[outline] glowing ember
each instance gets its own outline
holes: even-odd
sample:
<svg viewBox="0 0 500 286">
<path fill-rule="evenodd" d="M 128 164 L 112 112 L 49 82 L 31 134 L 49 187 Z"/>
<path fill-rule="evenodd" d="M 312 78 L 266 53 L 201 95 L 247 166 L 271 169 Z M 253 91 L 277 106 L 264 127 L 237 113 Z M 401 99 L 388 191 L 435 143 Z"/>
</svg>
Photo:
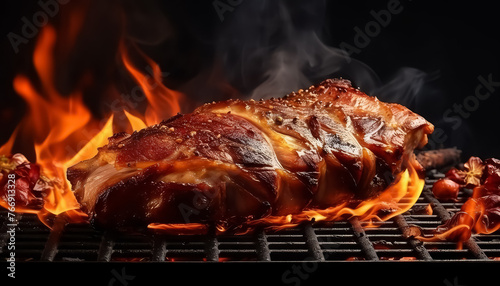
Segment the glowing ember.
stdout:
<svg viewBox="0 0 500 286">
<path fill-rule="evenodd" d="M 195 223 L 189 223 L 185 224 L 151 224 L 147 227 L 154 230 L 159 230 L 163 233 L 175 235 L 184 235 L 203 234 L 207 233 L 208 229 L 207 225 L 203 224 Z"/>
</svg>

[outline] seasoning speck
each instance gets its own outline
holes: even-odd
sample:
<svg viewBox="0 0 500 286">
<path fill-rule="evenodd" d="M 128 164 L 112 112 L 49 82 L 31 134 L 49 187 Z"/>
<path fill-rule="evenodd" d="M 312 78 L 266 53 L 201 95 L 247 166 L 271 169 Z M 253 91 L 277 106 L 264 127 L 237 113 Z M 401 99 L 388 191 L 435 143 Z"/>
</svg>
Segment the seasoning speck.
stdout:
<svg viewBox="0 0 500 286">
<path fill-rule="evenodd" d="M 275 122 L 277 125 L 281 125 L 283 122 L 283 118 L 281 116 L 277 116 L 279 117 L 276 117 Z"/>
</svg>

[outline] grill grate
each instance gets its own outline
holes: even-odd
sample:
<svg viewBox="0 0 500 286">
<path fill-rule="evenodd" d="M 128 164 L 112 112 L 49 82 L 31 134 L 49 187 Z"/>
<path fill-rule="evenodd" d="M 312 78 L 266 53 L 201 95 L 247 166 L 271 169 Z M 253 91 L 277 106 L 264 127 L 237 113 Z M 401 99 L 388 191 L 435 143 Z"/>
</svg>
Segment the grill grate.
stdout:
<svg viewBox="0 0 500 286">
<path fill-rule="evenodd" d="M 457 202 L 443 204 L 434 198 L 430 189 L 435 181 L 445 175 L 432 170 L 428 175 L 423 193 L 410 211 L 385 222 L 374 228 L 368 228 L 366 224 L 355 219 L 334 222 L 306 223 L 299 227 L 270 232 L 260 229 L 251 234 L 243 235 L 215 235 L 215 229 L 211 229 L 208 235 L 183 235 L 177 236 L 146 233 L 118 234 L 108 231 L 97 231 L 88 225 L 66 224 L 63 217 L 57 217 L 52 231 L 40 223 L 35 215 L 29 214 L 17 215 L 16 240 L 16 261 L 23 261 L 152 261 L 156 262 L 169 261 L 305 261 L 400 260 L 448 261 L 457 260 L 474 260 L 478 261 L 496 260 L 500 255 L 500 233 L 485 235 L 476 235 L 463 244 L 463 249 L 456 249 L 456 244 L 452 242 L 421 242 L 412 238 L 406 238 L 403 234 L 409 224 L 419 225 L 424 231 L 431 231 L 451 217 L 452 213 L 458 211 L 469 195 L 460 191 Z M 7 214 L 3 210 L 0 214 L 0 259 L 4 260 L 8 258 Z M 433 210 L 433 215 L 423 215 L 413 211 L 430 205 Z"/>
</svg>

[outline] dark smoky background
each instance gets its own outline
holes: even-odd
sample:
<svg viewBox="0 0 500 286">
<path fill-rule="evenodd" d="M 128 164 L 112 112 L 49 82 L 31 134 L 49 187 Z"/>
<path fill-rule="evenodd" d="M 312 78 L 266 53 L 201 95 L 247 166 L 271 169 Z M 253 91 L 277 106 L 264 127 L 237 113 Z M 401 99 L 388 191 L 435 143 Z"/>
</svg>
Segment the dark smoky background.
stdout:
<svg viewBox="0 0 500 286">
<path fill-rule="evenodd" d="M 70 94 L 84 71 L 91 71 L 97 80 L 84 91 L 85 101 L 95 115 L 101 117 L 111 111 L 106 87 L 112 82 L 126 103 L 128 94 L 135 84 L 119 63 L 117 55 L 119 38 L 123 36 L 128 43 L 137 45 L 146 54 L 158 63 L 165 73 L 164 82 L 167 87 L 184 92 L 192 102 L 184 106 L 183 112 L 188 112 L 200 103 L 231 98 L 262 98 L 277 97 L 332 77 L 343 77 L 351 80 L 356 87 L 385 101 L 401 103 L 435 124 L 436 130 L 427 149 L 456 146 L 464 152 L 463 156 L 500 157 L 500 107 L 500 25 L 495 2 L 477 1 L 473 3 L 444 1 L 274 1 L 252 0 L 180 1 L 79 1 L 75 0 L 59 6 L 60 10 L 47 20 L 57 26 L 64 26 L 72 15 L 69 8 L 85 11 L 85 20 L 74 49 L 56 62 L 57 89 L 63 94 Z M 33 15 L 42 10 L 41 5 L 55 0 L 7 1 L 2 10 L 1 66 L 0 141 L 5 142 L 26 111 L 25 103 L 13 92 L 12 81 L 16 73 L 35 74 L 30 60 L 37 39 L 32 38 L 14 48 L 8 35 L 12 33 L 23 36 L 23 17 L 32 22 Z"/>
</svg>

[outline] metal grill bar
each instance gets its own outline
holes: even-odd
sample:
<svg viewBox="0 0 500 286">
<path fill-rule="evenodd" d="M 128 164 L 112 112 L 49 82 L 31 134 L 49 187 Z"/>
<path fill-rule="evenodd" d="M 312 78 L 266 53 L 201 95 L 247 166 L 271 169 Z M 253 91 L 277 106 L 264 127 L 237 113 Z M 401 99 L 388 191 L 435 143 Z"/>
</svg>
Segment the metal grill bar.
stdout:
<svg viewBox="0 0 500 286">
<path fill-rule="evenodd" d="M 256 241 L 255 239 L 256 247 L 257 259 L 260 261 L 271 261 L 269 246 L 269 245 L 265 231 L 262 229 L 258 229 L 256 232 Z"/>
<path fill-rule="evenodd" d="M 207 261 L 219 261 L 219 255 L 218 240 L 215 234 L 215 227 L 212 225 L 210 228 L 207 239 L 205 248 L 205 252 Z"/>
<path fill-rule="evenodd" d="M 451 215 L 443 206 L 432 194 L 430 190 L 431 186 L 425 186 L 423 192 L 423 196 L 434 206 L 433 210 L 434 209 L 443 222 L 451 219 Z M 472 238 L 469 239 L 462 244 L 471 251 L 475 258 L 483 260 L 489 260 L 488 256 L 487 256 Z"/>
<path fill-rule="evenodd" d="M 484 252 L 472 238 L 470 238 L 470 239 L 464 242 L 463 245 L 470 250 L 473 255 L 478 259 L 485 260 L 489 260 L 488 256 L 484 253 Z"/>
<path fill-rule="evenodd" d="M 59 241 L 67 223 L 66 217 L 64 215 L 60 215 L 55 218 L 53 227 L 50 233 L 44 248 L 40 259 L 43 261 L 53 261 L 58 251 Z"/>
<path fill-rule="evenodd" d="M 308 252 L 311 259 L 319 261 L 324 261 L 325 259 L 321 248 L 316 235 L 312 226 L 312 222 L 308 222 L 304 224 L 304 234 L 308 248 Z"/>
<path fill-rule="evenodd" d="M 433 260 L 430 254 L 425 247 L 424 247 L 422 242 L 414 238 L 409 238 L 408 240 L 410 244 L 414 250 L 417 254 L 417 257 L 421 260 Z M 393 218 L 393 219 L 398 226 L 398 227 L 401 231 L 404 237 L 411 237 L 407 233 L 409 226 L 408 224 L 402 215 L 399 215 Z"/>
<path fill-rule="evenodd" d="M 427 201 L 430 203 L 434 213 L 435 213 L 444 221 L 448 220 L 452 217 L 451 216 L 447 210 L 444 207 L 432 194 L 429 190 L 427 184 L 422 192 L 422 195 L 425 199 Z"/>
<path fill-rule="evenodd" d="M 159 262 L 165 261 L 166 255 L 167 255 L 167 251 L 166 246 L 167 246 L 167 242 L 164 236 L 160 235 L 155 235 L 153 239 L 152 260 L 152 261 Z"/>
<path fill-rule="evenodd" d="M 371 260 L 379 260 L 379 258 L 371 242 L 368 238 L 357 217 L 352 218 L 348 221 L 351 223 L 354 234 L 365 255 L 366 259 Z"/>
<path fill-rule="evenodd" d="M 114 237 L 112 233 L 113 232 L 107 231 L 103 234 L 102 239 L 99 248 L 97 260 L 100 261 L 104 261 L 109 262 L 111 258 L 112 252 L 113 254 L 114 241 Z"/>
</svg>

